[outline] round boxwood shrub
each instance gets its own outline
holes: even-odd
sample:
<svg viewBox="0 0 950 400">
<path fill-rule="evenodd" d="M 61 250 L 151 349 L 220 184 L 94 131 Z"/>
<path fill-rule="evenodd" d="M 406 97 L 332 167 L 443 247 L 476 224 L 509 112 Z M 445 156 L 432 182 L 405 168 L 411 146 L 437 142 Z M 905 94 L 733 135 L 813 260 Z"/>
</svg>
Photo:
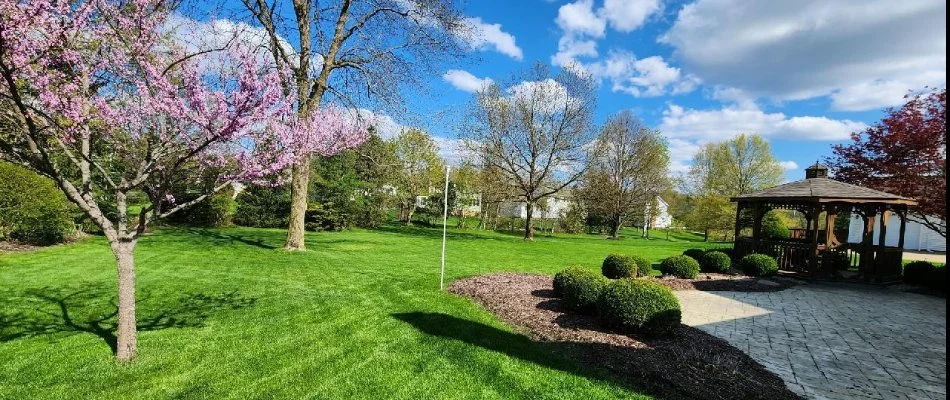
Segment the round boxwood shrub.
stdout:
<svg viewBox="0 0 950 400">
<path fill-rule="evenodd" d="M 692 249 L 688 249 L 683 252 L 683 255 L 690 257 L 697 261 L 701 260 L 702 256 L 707 252 L 703 249 L 693 248 Z"/>
<path fill-rule="evenodd" d="M 648 276 L 652 269 L 649 261 L 642 257 L 633 255 L 611 254 L 603 260 L 602 269 L 602 274 L 606 277 L 612 279 L 628 278 L 640 276 Z"/>
<path fill-rule="evenodd" d="M 579 266 L 571 266 L 555 274 L 553 280 L 553 288 L 555 295 L 560 297 L 563 296 L 564 288 L 567 284 L 567 282 L 574 280 L 579 276 L 589 274 L 589 271 Z"/>
<path fill-rule="evenodd" d="M 931 273 L 931 277 L 929 280 L 928 287 L 935 290 L 946 293 L 946 288 L 947 270 L 946 266 L 935 266 Z"/>
<path fill-rule="evenodd" d="M 682 255 L 678 256 L 674 256 L 663 260 L 660 265 L 661 272 L 665 275 L 671 275 L 679 278 L 690 279 L 696 278 L 699 274 L 700 268 L 699 262 L 690 256 Z"/>
<path fill-rule="evenodd" d="M 597 301 L 604 288 L 609 283 L 608 279 L 593 272 L 588 270 L 576 267 L 567 272 L 557 285 L 557 291 L 567 306 L 580 311 L 591 311 L 595 310 Z"/>
<path fill-rule="evenodd" d="M 778 264 L 774 257 L 763 254 L 750 254 L 741 259 L 738 264 L 739 269 L 745 274 L 751 276 L 770 276 L 776 274 L 778 271 Z"/>
<path fill-rule="evenodd" d="M 725 253 L 718 251 L 711 251 L 704 254 L 700 261 L 700 267 L 703 272 L 713 272 L 724 273 L 730 271 L 732 263 L 730 257 Z"/>
<path fill-rule="evenodd" d="M 932 263 L 925 261 L 913 261 L 904 266 L 903 275 L 903 279 L 905 283 L 917 285 L 922 285 L 926 284 L 933 274 L 936 268 Z"/>
<path fill-rule="evenodd" d="M 603 323 L 612 328 L 625 332 L 644 333 L 654 335 L 666 335 L 672 333 L 679 326 L 681 319 L 680 305 L 672 290 L 665 286 L 648 280 L 640 280 L 625 279 L 615 281 L 606 287 L 597 302 L 597 309 Z"/>
</svg>

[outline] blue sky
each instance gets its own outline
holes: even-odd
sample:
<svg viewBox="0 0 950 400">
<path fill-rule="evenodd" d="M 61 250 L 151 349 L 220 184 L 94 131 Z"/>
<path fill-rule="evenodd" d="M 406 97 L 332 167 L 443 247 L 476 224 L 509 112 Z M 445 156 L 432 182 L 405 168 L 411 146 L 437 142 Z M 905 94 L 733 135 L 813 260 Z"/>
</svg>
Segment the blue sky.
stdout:
<svg viewBox="0 0 950 400">
<path fill-rule="evenodd" d="M 649 125 L 662 131 L 670 143 L 673 173 L 684 172 L 698 146 L 706 142 L 723 140 L 740 133 L 759 133 L 769 140 L 778 159 L 787 167 L 787 180 L 800 179 L 806 166 L 831 153 L 831 145 L 847 140 L 849 134 L 882 118 L 884 107 L 899 106 L 908 90 L 946 86 L 946 2 L 939 0 L 869 0 L 857 1 L 817 0 L 779 0 L 767 1 L 717 0 L 674 1 L 654 0 L 472 0 L 462 4 L 462 11 L 476 34 L 466 39 L 471 56 L 434 72 L 424 96 L 407 95 L 408 114 L 390 115 L 374 110 L 394 127 L 421 126 L 440 139 L 444 154 L 451 157 L 456 128 L 454 118 L 481 85 L 490 80 L 501 83 L 511 82 L 509 77 L 539 61 L 555 68 L 572 65 L 586 70 L 598 79 L 596 123 L 600 124 L 611 115 L 628 108 Z"/>
<path fill-rule="evenodd" d="M 464 8 L 464 13 L 487 24 L 498 24 L 501 31 L 510 35 L 522 55 L 487 45 L 478 50 L 480 60 L 452 67 L 478 78 L 504 82 L 512 73 L 539 61 L 555 66 L 575 62 L 599 76 L 597 122 L 601 122 L 614 113 L 630 108 L 649 125 L 660 129 L 670 139 L 674 171 L 683 171 L 699 143 L 726 139 L 740 132 L 764 134 L 772 144 L 774 154 L 788 166 L 787 179 L 799 179 L 807 165 L 830 153 L 831 145 L 847 140 L 848 133 L 880 119 L 884 108 L 901 104 L 906 91 L 946 85 L 946 3 L 942 1 L 870 1 L 856 2 L 812 1 L 781 1 L 759 2 L 711 0 L 686 1 L 634 0 L 598 0 L 560 1 L 526 0 L 522 1 L 473 1 Z M 450 109 L 463 105 L 472 94 L 454 87 L 472 83 L 433 80 L 435 98 L 429 107 Z M 451 129 L 428 126 L 435 136 L 452 136 Z"/>
</svg>

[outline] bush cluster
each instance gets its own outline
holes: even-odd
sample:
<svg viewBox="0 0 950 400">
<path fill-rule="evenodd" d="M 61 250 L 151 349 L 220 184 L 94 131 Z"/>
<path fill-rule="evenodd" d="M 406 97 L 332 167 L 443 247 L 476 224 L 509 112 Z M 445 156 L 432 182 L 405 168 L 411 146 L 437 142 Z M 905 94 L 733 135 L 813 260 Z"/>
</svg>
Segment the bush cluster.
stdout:
<svg viewBox="0 0 950 400">
<path fill-rule="evenodd" d="M 634 255 L 612 254 L 603 260 L 602 269 L 602 274 L 606 277 L 611 279 L 630 278 L 634 278 L 640 276 L 650 276 L 652 269 L 650 263 L 646 258 Z"/>
<path fill-rule="evenodd" d="M 615 281 L 605 288 L 597 303 L 598 313 L 604 324 L 612 328 L 625 332 L 643 333 L 653 335 L 667 335 L 673 333 L 681 321 L 681 315 L 680 306 L 676 297 L 669 288 L 658 283 L 646 280 L 623 279 Z"/>
<path fill-rule="evenodd" d="M 700 267 L 702 271 L 706 272 L 725 273 L 730 271 L 732 264 L 731 258 L 725 253 L 718 251 L 709 251 L 703 255 L 700 261 Z"/>
<path fill-rule="evenodd" d="M 554 289 L 556 294 L 560 296 L 569 307 L 581 311 L 589 312 L 595 310 L 598 298 L 603 290 L 609 282 L 606 278 L 586 269 L 579 267 L 572 267 L 560 272 L 554 277 Z"/>
<path fill-rule="evenodd" d="M 305 216 L 305 229 L 309 231 L 341 231 L 350 227 L 352 222 L 349 214 L 343 208 L 331 203 L 309 204 Z"/>
<path fill-rule="evenodd" d="M 660 271 L 665 275 L 671 275 L 679 278 L 688 279 L 693 279 L 698 276 L 700 269 L 699 261 L 689 256 L 681 255 L 679 256 L 674 256 L 663 260 L 660 265 Z"/>
<path fill-rule="evenodd" d="M 904 266 L 903 273 L 903 279 L 905 283 L 922 286 L 942 292 L 946 292 L 946 266 L 939 267 L 930 262 L 922 261 L 914 261 Z"/>
<path fill-rule="evenodd" d="M 703 256 L 706 252 L 706 249 L 693 248 L 692 249 L 688 249 L 683 252 L 683 255 L 690 257 L 697 261 L 700 261 Z"/>
<path fill-rule="evenodd" d="M 52 181 L 33 172 L 5 162 L 0 162 L 0 214 L 0 239 L 9 239 L 35 245 L 49 245 L 63 242 L 74 232 L 75 227 L 70 210 L 70 205 L 62 193 Z"/>
<path fill-rule="evenodd" d="M 739 269 L 745 274 L 751 276 L 770 276 L 776 274 L 778 271 L 778 264 L 775 258 L 764 254 L 750 254 L 741 259 L 738 264 Z"/>
</svg>

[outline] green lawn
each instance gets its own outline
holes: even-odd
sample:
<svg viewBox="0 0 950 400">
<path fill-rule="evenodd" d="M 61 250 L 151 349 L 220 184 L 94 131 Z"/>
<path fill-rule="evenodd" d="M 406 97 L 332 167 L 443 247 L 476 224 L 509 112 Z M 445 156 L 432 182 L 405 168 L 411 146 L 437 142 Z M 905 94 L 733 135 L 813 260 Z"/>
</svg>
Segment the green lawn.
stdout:
<svg viewBox="0 0 950 400">
<path fill-rule="evenodd" d="M 379 230 L 308 234 L 309 253 L 281 252 L 284 231 L 245 228 L 164 230 L 144 239 L 137 249 L 139 357 L 132 365 L 115 365 L 110 349 L 114 324 L 115 268 L 111 253 L 102 238 L 26 253 L 0 255 L 0 399 L 77 398 L 613 398 L 636 397 L 636 392 L 572 361 L 549 345 L 530 342 L 466 299 L 438 291 L 440 230 L 391 226 Z M 694 237 L 678 235 L 674 241 L 641 239 L 607 240 L 594 236 L 539 236 L 535 242 L 524 242 L 517 235 L 453 230 L 449 233 L 447 280 L 489 272 L 512 271 L 552 273 L 572 263 L 597 268 L 608 252 L 633 252 L 655 260 L 704 244 L 686 241 Z"/>
</svg>

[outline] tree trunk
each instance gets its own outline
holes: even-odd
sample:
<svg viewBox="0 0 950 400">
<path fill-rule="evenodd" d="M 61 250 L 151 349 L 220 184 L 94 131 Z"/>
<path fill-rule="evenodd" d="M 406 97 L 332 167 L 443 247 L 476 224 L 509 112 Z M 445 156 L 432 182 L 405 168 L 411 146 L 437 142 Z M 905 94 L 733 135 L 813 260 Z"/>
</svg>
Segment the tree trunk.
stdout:
<svg viewBox="0 0 950 400">
<path fill-rule="evenodd" d="M 619 231 L 621 227 L 620 215 L 615 215 L 611 220 L 611 228 L 610 237 L 613 239 L 618 239 L 619 235 Z"/>
<path fill-rule="evenodd" d="M 704 230 L 704 242 L 708 242 L 709 240 L 709 230 L 710 229 L 706 228 Z"/>
<path fill-rule="evenodd" d="M 292 251 L 305 251 L 305 238 L 304 234 L 305 226 L 305 217 L 307 209 L 309 180 L 309 175 L 310 161 L 309 157 L 306 157 L 292 167 L 291 198 L 291 207 L 287 237 L 284 249 Z"/>
<path fill-rule="evenodd" d="M 415 203 L 412 203 L 408 206 L 406 214 L 406 219 L 405 221 L 407 226 L 409 226 L 413 225 L 412 219 L 415 211 L 416 209 Z"/>
<path fill-rule="evenodd" d="M 525 226 L 524 239 L 529 241 L 533 240 L 533 216 L 534 204 L 529 201 L 526 204 L 526 211 Z"/>
<path fill-rule="evenodd" d="M 115 353 L 118 362 L 128 362 L 133 360 L 137 353 L 137 339 L 135 305 L 135 287 L 134 254 L 135 241 L 119 240 L 111 245 L 117 263 L 118 279 L 118 326 Z"/>
</svg>

